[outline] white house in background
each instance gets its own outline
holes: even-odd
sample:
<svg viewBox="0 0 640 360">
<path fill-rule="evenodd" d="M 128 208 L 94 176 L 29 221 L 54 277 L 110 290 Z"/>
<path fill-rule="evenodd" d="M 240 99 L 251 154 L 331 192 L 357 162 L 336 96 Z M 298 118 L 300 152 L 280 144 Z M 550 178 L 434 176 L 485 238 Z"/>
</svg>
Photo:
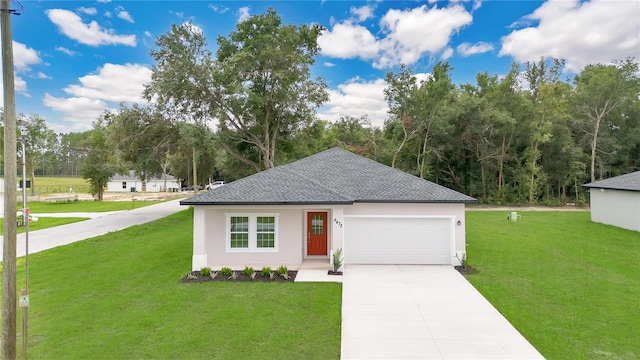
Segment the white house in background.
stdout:
<svg viewBox="0 0 640 360">
<path fill-rule="evenodd" d="M 135 176 L 134 171 L 130 171 L 129 175 L 116 174 L 108 182 L 106 191 L 113 192 L 131 192 L 133 188 L 137 192 L 162 192 L 166 191 L 169 192 L 180 191 L 180 181 L 171 175 L 166 174 L 166 190 L 165 187 L 165 180 L 163 176 L 153 178 L 145 183 Z"/>
<path fill-rule="evenodd" d="M 640 231 L 640 171 L 635 172 L 615 177 L 586 184 L 582 186 L 590 189 L 591 209 L 591 220 L 597 222 L 615 226 L 631 230 Z"/>
<path fill-rule="evenodd" d="M 477 202 L 474 198 L 338 148 L 333 148 L 303 159 L 243 178 L 181 201 L 181 205 L 194 205 L 192 270 L 198 270 L 206 265 L 216 269 L 225 266 L 235 268 L 285 265 L 296 269 L 305 259 L 323 259 L 328 263 L 336 249 L 343 249 L 344 264 L 442 264 L 457 265 L 465 252 L 465 204 Z"/>
</svg>

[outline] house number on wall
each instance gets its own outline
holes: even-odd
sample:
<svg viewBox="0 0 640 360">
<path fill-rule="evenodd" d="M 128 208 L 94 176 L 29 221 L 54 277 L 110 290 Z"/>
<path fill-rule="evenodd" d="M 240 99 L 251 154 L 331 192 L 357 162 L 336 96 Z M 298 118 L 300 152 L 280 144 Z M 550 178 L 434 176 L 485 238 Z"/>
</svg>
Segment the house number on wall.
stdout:
<svg viewBox="0 0 640 360">
<path fill-rule="evenodd" d="M 334 223 L 338 224 L 340 228 L 341 227 L 342 227 L 343 224 L 341 224 L 343 223 L 337 220 L 339 219 L 335 218 L 334 219 Z"/>
</svg>

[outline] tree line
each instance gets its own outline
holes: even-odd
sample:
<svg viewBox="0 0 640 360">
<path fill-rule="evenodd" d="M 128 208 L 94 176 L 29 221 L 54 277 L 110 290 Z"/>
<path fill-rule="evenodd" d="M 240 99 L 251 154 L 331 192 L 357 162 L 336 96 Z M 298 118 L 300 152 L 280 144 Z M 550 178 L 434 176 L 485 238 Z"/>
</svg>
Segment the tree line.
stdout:
<svg viewBox="0 0 640 360">
<path fill-rule="evenodd" d="M 310 69 L 320 49 L 317 42 L 322 26 L 284 24 L 274 9 L 241 22 L 227 37 L 217 36 L 217 52 L 212 53 L 202 32 L 192 24 L 172 25 L 170 31 L 158 37 L 151 55 L 156 60 L 151 81 L 143 94 L 153 105 L 121 104 L 119 111 L 104 113 L 88 132 L 56 135 L 38 115 L 19 116 L 31 134 L 28 167 L 31 174 L 80 175 L 88 179 L 98 198 L 112 174 L 133 170 L 142 181 L 169 173 L 191 184 L 205 184 L 213 179 L 231 181 L 338 145 L 385 164 L 478 198 L 482 204 L 557 204 L 588 202 L 582 184 L 640 169 L 640 70 L 634 58 L 587 66 L 571 79 L 563 79 L 564 61 L 548 58 L 523 64 L 514 63 L 507 74 L 478 73 L 474 83 L 454 84 L 451 79 L 454 69 L 446 62 L 437 63 L 426 80 L 419 81 L 407 65 L 387 74 L 384 93 L 389 112 L 383 126 L 372 126 L 366 114 L 359 117 L 344 117 L 335 123 L 317 119 L 317 109 L 328 100 L 327 84 L 320 78 L 312 78 Z"/>
</svg>

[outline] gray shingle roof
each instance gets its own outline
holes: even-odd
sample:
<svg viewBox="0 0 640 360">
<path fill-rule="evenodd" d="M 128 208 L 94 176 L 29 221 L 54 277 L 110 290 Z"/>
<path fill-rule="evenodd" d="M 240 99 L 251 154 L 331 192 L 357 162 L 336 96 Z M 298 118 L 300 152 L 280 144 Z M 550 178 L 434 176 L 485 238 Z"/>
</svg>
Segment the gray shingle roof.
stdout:
<svg viewBox="0 0 640 360">
<path fill-rule="evenodd" d="M 182 205 L 270 204 L 351 204 L 355 202 L 424 203 L 476 203 L 476 199 L 434 183 L 419 178 L 339 148 L 333 148 L 300 160 L 252 175 L 182 201 Z"/>
<path fill-rule="evenodd" d="M 640 191 L 640 171 L 635 172 L 618 176 L 607 179 L 584 184 L 583 187 L 591 188 L 614 189 L 619 190 L 636 191 Z"/>
</svg>

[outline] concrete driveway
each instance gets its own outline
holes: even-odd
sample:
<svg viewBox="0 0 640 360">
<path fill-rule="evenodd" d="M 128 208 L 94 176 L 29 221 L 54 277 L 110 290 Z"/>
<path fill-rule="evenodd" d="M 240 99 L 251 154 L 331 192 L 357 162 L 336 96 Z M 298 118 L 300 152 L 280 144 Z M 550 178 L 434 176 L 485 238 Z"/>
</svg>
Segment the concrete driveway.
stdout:
<svg viewBox="0 0 640 360">
<path fill-rule="evenodd" d="M 142 224 L 162 218 L 179 211 L 187 209 L 187 206 L 180 206 L 179 199 L 126 211 L 102 213 L 98 216 L 94 213 L 80 213 L 46 214 L 34 215 L 42 217 L 53 216 L 91 217 L 91 219 L 83 221 L 35 231 L 29 231 L 29 250 L 30 254 L 105 234 L 109 232 L 118 231 L 131 226 Z M 25 233 L 17 235 L 17 257 L 24 256 L 25 252 Z M 0 237 L 0 262 L 3 257 L 3 237 Z"/>
<path fill-rule="evenodd" d="M 343 274 L 341 359 L 543 359 L 541 354 L 461 275 L 452 266 L 390 265 L 347 265 Z"/>
</svg>

